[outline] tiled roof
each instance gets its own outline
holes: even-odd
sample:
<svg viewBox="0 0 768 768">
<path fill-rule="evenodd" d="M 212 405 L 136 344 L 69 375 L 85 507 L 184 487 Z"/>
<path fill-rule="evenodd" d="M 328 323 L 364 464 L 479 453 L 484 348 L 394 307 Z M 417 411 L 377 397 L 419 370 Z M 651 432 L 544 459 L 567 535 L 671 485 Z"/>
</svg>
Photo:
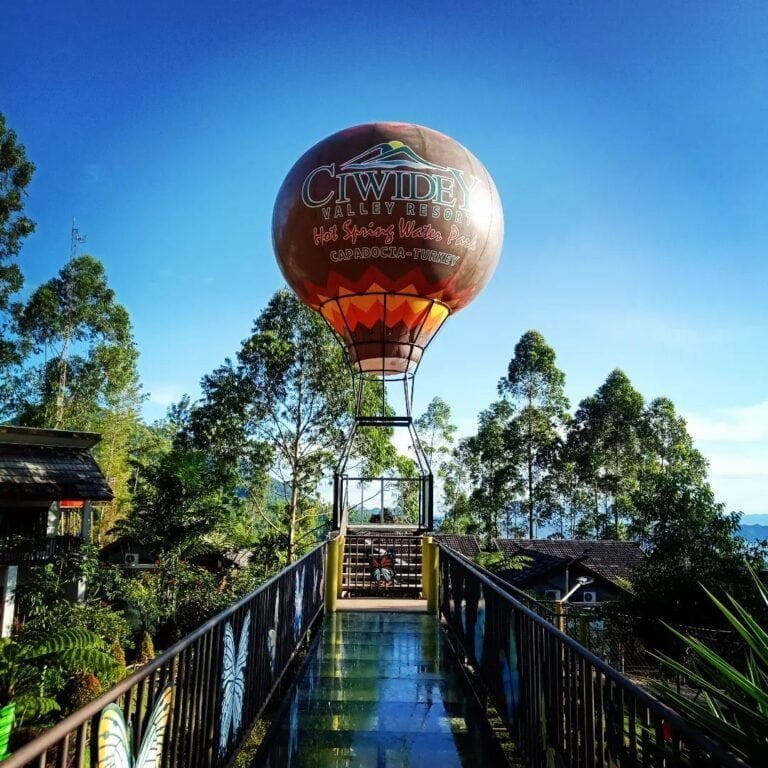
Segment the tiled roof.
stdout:
<svg viewBox="0 0 768 768">
<path fill-rule="evenodd" d="M 480 552 L 480 548 L 475 536 L 471 535 L 443 534 L 434 534 L 435 540 L 469 558 L 473 558 Z"/>
<path fill-rule="evenodd" d="M 95 461 L 87 449 L 45 445 L 8 444 L 0 442 L 0 499 L 7 501 L 53 501 L 65 499 L 100 501 L 112 500 L 113 494 Z"/>
<path fill-rule="evenodd" d="M 521 571 L 510 571 L 505 577 L 517 584 L 533 584 L 539 577 L 565 566 L 568 562 L 578 559 L 580 563 L 598 575 L 613 582 L 619 579 L 631 579 L 633 569 L 638 566 L 644 557 L 639 545 L 635 542 L 600 540 L 518 539 L 503 539 L 499 538 L 494 541 L 507 558 L 523 554 L 533 560 Z"/>
</svg>

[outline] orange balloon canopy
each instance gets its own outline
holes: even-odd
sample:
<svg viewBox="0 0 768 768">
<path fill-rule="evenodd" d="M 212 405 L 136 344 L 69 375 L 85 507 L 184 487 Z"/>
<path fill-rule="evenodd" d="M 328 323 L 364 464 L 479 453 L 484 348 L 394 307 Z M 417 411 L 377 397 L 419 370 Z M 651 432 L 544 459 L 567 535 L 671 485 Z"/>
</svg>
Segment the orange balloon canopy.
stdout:
<svg viewBox="0 0 768 768">
<path fill-rule="evenodd" d="M 426 346 L 450 313 L 467 305 L 488 282 L 498 261 L 503 237 L 503 215 L 496 187 L 483 165 L 459 143 L 431 129 L 403 123 L 375 123 L 353 127 L 326 138 L 303 155 L 290 171 L 278 194 L 273 217 L 273 242 L 277 259 L 286 280 L 304 302 L 321 313 L 344 340 L 352 363 L 360 372 L 391 375 L 414 371 Z"/>
</svg>

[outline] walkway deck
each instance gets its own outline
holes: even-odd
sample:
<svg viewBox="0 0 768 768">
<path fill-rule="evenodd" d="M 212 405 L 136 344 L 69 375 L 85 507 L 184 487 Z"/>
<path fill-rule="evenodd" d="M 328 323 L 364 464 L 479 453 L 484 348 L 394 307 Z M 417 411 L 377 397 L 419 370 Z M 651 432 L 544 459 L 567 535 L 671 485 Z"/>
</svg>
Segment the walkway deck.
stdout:
<svg viewBox="0 0 768 768">
<path fill-rule="evenodd" d="M 419 599 L 397 598 L 347 598 L 337 601 L 337 611 L 344 612 L 388 613 L 392 612 L 401 613 L 427 613 L 427 601 Z"/>
<path fill-rule="evenodd" d="M 448 645 L 434 617 L 424 613 L 344 610 L 326 619 L 314 649 L 284 705 L 266 763 L 271 768 L 303 768 L 324 766 L 371 768 L 486 766 L 501 765 L 496 745 L 488 741 L 482 713 L 466 691 Z"/>
</svg>

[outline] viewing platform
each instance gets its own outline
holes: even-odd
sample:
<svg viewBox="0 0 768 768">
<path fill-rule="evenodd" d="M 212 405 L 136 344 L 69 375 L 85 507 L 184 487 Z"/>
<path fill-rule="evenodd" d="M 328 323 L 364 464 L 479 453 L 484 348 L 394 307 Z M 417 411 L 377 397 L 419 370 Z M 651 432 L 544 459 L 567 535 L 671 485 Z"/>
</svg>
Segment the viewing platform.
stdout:
<svg viewBox="0 0 768 768">
<path fill-rule="evenodd" d="M 363 595 L 347 599 L 343 593 L 355 592 L 345 580 L 345 540 L 342 536 L 325 541 L 131 675 L 24 746 L 2 763 L 3 768 L 108 768 L 139 764 L 151 753 L 156 768 L 222 768 L 359 766 L 433 768 L 448 766 L 503 766 L 509 764 L 531 768 L 675 768 L 679 767 L 750 768 L 749 764 L 560 630 L 534 600 L 515 593 L 474 562 L 428 536 L 408 536 L 418 543 L 418 569 L 405 560 L 415 553 L 409 540 L 400 551 L 386 542 L 387 563 L 375 541 L 359 543 L 372 559 L 367 579 L 378 583 L 383 595 L 361 588 Z M 384 591 L 382 568 L 396 585 L 402 563 L 409 589 Z M 503 751 L 495 737 L 504 734 Z"/>
<path fill-rule="evenodd" d="M 340 601 L 339 612 L 327 617 L 291 692 L 287 696 L 262 756 L 253 765 L 274 768 L 292 767 L 355 766 L 362 768 L 390 768 L 434 764 L 444 767 L 504 765 L 503 758 L 493 740 L 489 738 L 485 717 L 460 676 L 454 655 L 435 617 L 427 614 L 426 601 L 373 599 Z"/>
</svg>

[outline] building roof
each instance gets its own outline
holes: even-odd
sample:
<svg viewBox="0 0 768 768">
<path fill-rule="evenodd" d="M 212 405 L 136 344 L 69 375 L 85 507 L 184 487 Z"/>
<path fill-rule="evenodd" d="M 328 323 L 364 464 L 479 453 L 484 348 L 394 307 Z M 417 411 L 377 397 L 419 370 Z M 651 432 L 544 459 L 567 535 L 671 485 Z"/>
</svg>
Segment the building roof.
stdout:
<svg viewBox="0 0 768 768">
<path fill-rule="evenodd" d="M 0 444 L 27 444 L 43 446 L 71 447 L 85 449 L 91 448 L 101 440 L 101 435 L 97 433 L 13 426 L 14 425 L 0 425 Z"/>
<path fill-rule="evenodd" d="M 505 572 L 505 578 L 516 584 L 525 586 L 534 584 L 537 580 L 554 571 L 558 570 L 575 561 L 597 575 L 617 584 L 623 579 L 631 579 L 633 570 L 639 565 L 644 555 L 637 542 L 602 540 L 521 539 L 498 539 L 494 541 L 506 558 L 523 554 L 532 560 L 523 570 Z"/>
<path fill-rule="evenodd" d="M 73 500 L 111 501 L 113 493 L 88 449 L 100 439 L 95 433 L 82 433 L 0 426 L 0 501 L 56 501 L 64 499 Z"/>
<path fill-rule="evenodd" d="M 438 542 L 469 558 L 475 558 L 480 551 L 480 548 L 476 538 L 472 535 L 442 534 L 434 534 L 434 539 Z"/>
</svg>

